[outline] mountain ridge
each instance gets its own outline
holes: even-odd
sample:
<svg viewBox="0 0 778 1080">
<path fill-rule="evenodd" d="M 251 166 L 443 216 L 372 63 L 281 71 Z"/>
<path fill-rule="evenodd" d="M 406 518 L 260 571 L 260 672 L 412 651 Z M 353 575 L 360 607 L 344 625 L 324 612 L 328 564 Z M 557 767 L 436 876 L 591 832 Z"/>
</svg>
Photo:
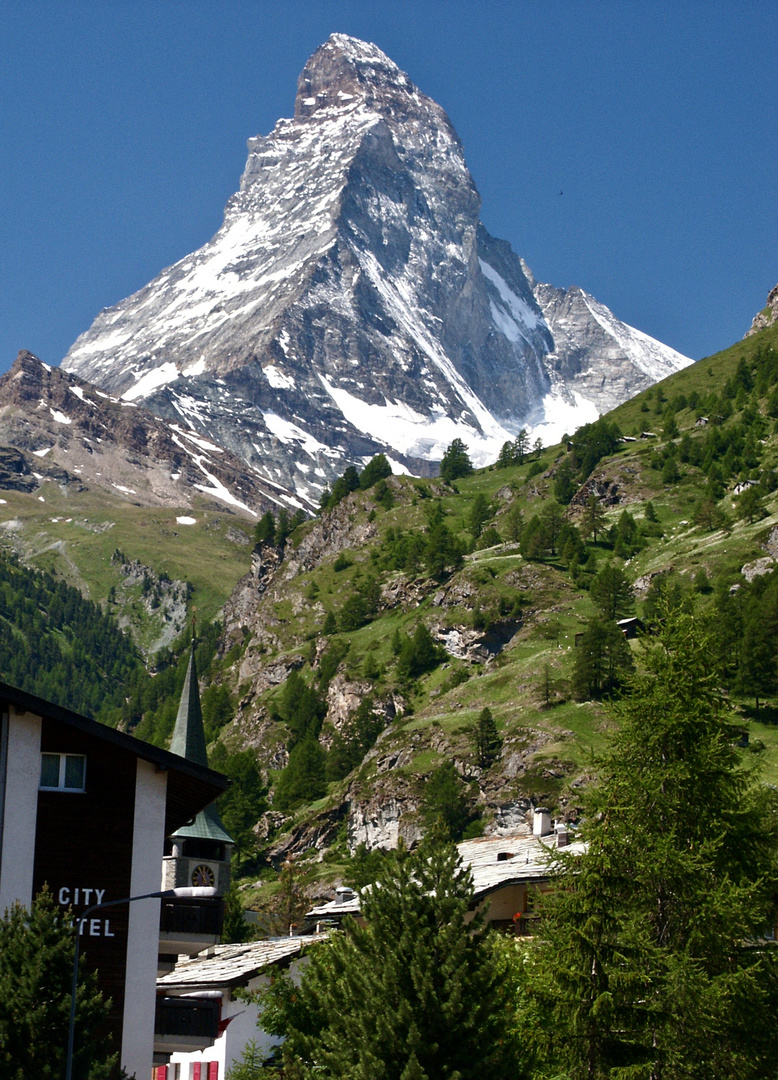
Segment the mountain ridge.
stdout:
<svg viewBox="0 0 778 1080">
<path fill-rule="evenodd" d="M 253 520 L 269 508 L 301 506 L 296 498 L 258 476 L 240 458 L 204 440 L 185 423 L 167 422 L 134 403 L 109 396 L 87 382 L 59 368 L 51 367 L 23 349 L 8 372 L 0 377 L 0 445 L 14 449 L 13 468 L 20 490 L 33 491 L 49 480 L 78 492 L 90 487 L 111 491 L 111 495 L 142 505 L 187 508 L 210 499 L 220 508 Z"/>
</svg>

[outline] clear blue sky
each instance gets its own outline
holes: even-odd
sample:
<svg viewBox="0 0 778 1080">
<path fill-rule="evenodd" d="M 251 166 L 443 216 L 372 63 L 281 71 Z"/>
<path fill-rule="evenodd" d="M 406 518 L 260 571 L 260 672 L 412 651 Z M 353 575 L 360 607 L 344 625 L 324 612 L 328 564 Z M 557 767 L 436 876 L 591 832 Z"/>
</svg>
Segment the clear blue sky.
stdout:
<svg viewBox="0 0 778 1080">
<path fill-rule="evenodd" d="M 778 278 L 778 86 L 774 1 L 531 0 L 295 0 L 3 0 L 0 16 L 0 368 L 5 371 L 22 347 L 56 364 L 100 309 L 128 295 L 214 234 L 244 166 L 247 137 L 270 131 L 278 117 L 291 116 L 297 77 L 306 59 L 334 30 L 373 41 L 446 109 L 462 139 L 468 163 L 482 197 L 484 224 L 528 261 L 537 278 L 559 286 L 580 285 L 633 325 L 697 359 L 740 339 Z"/>
</svg>

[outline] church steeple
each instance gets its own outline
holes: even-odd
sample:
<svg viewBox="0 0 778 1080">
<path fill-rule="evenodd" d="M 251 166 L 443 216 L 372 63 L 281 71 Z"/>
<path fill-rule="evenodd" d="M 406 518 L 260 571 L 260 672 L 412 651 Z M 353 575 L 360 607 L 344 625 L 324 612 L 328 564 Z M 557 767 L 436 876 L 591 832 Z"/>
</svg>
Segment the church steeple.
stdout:
<svg viewBox="0 0 778 1080">
<path fill-rule="evenodd" d="M 214 806 L 208 806 L 189 824 L 182 826 L 169 838 L 167 852 L 163 866 L 163 889 L 186 885 L 215 885 L 223 895 L 229 885 L 230 855 L 234 841 L 226 831 Z M 171 752 L 207 767 L 207 753 L 195 657 L 195 640 L 193 636 L 189 661 L 170 748 Z"/>
<path fill-rule="evenodd" d="M 189 661 L 176 721 L 170 747 L 170 751 L 198 764 L 207 766 L 207 754 L 195 658 L 195 638 L 193 637 Z"/>
</svg>

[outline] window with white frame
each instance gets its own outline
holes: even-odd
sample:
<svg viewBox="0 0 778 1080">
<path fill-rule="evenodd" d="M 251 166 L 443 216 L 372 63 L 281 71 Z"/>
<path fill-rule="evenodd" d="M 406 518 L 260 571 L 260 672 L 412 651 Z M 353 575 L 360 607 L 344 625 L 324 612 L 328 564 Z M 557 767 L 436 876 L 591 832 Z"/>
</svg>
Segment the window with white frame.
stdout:
<svg viewBox="0 0 778 1080">
<path fill-rule="evenodd" d="M 85 792 L 86 757 L 82 755 L 47 753 L 41 754 L 40 790 L 51 791 Z"/>
</svg>

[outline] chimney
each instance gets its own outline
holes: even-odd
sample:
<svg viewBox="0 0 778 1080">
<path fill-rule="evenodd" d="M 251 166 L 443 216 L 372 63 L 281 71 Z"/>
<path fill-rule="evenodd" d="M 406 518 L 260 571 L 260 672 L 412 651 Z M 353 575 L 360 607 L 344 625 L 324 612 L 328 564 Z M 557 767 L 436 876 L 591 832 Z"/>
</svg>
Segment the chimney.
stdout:
<svg viewBox="0 0 778 1080">
<path fill-rule="evenodd" d="M 557 848 L 562 848 L 568 846 L 568 830 L 565 822 L 557 822 L 554 827 L 554 831 L 556 835 L 556 844 Z"/>
<path fill-rule="evenodd" d="M 544 837 L 552 832 L 550 812 L 547 808 L 539 807 L 534 810 L 533 833 L 534 837 Z"/>
</svg>

